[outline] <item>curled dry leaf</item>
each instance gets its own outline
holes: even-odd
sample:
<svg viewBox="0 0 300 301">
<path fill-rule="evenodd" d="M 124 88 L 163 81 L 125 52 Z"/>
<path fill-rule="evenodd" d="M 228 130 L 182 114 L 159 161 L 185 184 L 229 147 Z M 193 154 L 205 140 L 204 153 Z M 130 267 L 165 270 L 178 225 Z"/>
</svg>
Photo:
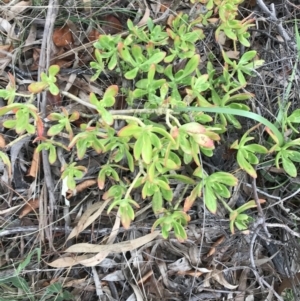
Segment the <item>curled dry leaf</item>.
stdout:
<svg viewBox="0 0 300 301">
<path fill-rule="evenodd" d="M 83 182 L 82 182 L 76 186 L 76 187 L 73 191 L 69 190 L 67 195 L 67 199 L 68 199 L 72 196 L 74 196 L 79 193 L 83 191 L 89 187 L 90 187 L 97 184 L 97 180 L 89 179 L 91 180 L 87 180 Z"/>
<path fill-rule="evenodd" d="M 39 168 L 39 161 L 40 153 L 36 151 L 36 148 L 34 151 L 32 160 L 30 168 L 28 174 L 28 176 L 35 178 L 36 178 Z"/>
<path fill-rule="evenodd" d="M 203 286 L 206 287 L 210 287 L 210 280 L 213 279 L 226 288 L 232 290 L 237 288 L 239 286 L 237 285 L 232 285 L 225 280 L 227 279 L 225 279 L 222 271 L 217 269 L 215 269 L 206 275 Z"/>
<path fill-rule="evenodd" d="M 139 22 L 137 25 L 138 26 L 142 26 L 146 24 L 147 24 L 148 18 L 149 20 L 150 13 L 150 9 L 147 7 L 146 6 L 145 12 L 143 17 Z"/>
<path fill-rule="evenodd" d="M 24 207 L 22 209 L 20 215 L 19 213 L 19 218 L 22 218 L 28 214 L 32 211 L 33 211 L 38 208 L 39 208 L 39 199 L 33 199 L 29 201 L 28 201 Z"/>
</svg>

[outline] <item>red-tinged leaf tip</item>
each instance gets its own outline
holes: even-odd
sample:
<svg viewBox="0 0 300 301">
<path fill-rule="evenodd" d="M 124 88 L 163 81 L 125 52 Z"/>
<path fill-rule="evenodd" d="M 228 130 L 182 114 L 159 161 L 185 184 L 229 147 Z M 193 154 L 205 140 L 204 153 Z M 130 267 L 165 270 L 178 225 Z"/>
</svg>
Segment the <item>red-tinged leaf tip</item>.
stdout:
<svg viewBox="0 0 300 301">
<path fill-rule="evenodd" d="M 184 204 L 183 211 L 186 212 L 193 206 L 195 199 L 190 197 L 190 196 L 186 198 Z"/>
<path fill-rule="evenodd" d="M 131 220 L 129 216 L 124 214 L 121 216 L 121 222 L 122 224 L 125 229 L 129 229 L 131 222 Z"/>
<path fill-rule="evenodd" d="M 208 148 L 214 148 L 214 144 L 213 140 L 206 136 L 207 135 L 201 134 L 196 134 L 192 135 L 192 136 L 196 143 L 200 145 L 201 146 Z"/>
<path fill-rule="evenodd" d="M 102 190 L 103 189 L 105 185 L 105 181 L 101 180 L 103 179 L 98 179 L 98 181 L 97 181 L 99 189 Z"/>
<path fill-rule="evenodd" d="M 53 75 L 54 76 L 59 72 L 60 68 L 60 66 L 58 65 L 53 65 L 49 67 L 49 74 Z"/>
<path fill-rule="evenodd" d="M 179 134 L 179 131 L 178 126 L 177 128 L 176 126 L 172 128 L 171 131 L 171 135 L 175 140 L 177 138 Z"/>
<path fill-rule="evenodd" d="M 118 88 L 119 90 L 118 85 L 112 85 L 108 87 L 106 91 L 113 92 L 113 93 L 115 96 L 118 92 Z"/>
<path fill-rule="evenodd" d="M 46 87 L 47 89 L 48 84 L 47 84 L 43 82 L 37 82 L 30 84 L 28 87 L 28 91 L 35 94 L 38 93 L 42 92 Z"/>
</svg>

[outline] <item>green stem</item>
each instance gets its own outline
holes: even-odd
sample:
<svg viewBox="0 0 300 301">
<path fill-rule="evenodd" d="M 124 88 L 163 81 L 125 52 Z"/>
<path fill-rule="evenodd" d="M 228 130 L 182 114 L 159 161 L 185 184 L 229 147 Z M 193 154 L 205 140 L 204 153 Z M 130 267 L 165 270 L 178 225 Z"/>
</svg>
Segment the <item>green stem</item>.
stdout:
<svg viewBox="0 0 300 301">
<path fill-rule="evenodd" d="M 125 198 L 126 199 L 128 199 L 131 192 L 135 184 L 141 175 L 142 173 L 139 171 L 135 178 L 129 187 L 126 193 Z"/>
<path fill-rule="evenodd" d="M 139 118 L 132 116 L 117 115 L 113 115 L 114 120 L 115 119 L 124 120 L 131 120 L 137 122 L 141 127 L 145 127 L 145 125 Z"/>
<path fill-rule="evenodd" d="M 220 199 L 223 204 L 223 205 L 231 214 L 233 211 L 226 202 L 222 199 Z"/>
</svg>

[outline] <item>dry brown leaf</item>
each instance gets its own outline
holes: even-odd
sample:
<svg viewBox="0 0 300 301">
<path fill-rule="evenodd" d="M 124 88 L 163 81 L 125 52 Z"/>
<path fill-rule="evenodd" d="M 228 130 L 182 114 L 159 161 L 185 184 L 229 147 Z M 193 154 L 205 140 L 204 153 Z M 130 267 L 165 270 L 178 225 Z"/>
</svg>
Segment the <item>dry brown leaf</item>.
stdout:
<svg viewBox="0 0 300 301">
<path fill-rule="evenodd" d="M 9 22 L 17 17 L 19 17 L 21 13 L 32 5 L 32 2 L 30 1 L 18 1 L 14 6 L 10 7 L 10 10 L 6 12 L 6 18 Z"/>
<path fill-rule="evenodd" d="M 109 245 L 105 245 L 101 246 L 88 244 L 79 244 L 72 246 L 65 251 L 67 252 L 71 251 L 78 252 L 82 249 L 93 249 L 97 248 L 97 250 L 101 249 L 100 253 L 92 257 L 86 255 L 80 256 L 67 257 L 61 258 L 56 260 L 51 263 L 48 263 L 49 266 L 56 267 L 68 267 L 73 266 L 79 264 L 90 267 L 97 265 L 110 253 L 117 253 L 129 251 L 133 250 L 151 241 L 159 235 L 159 230 L 140 238 L 126 242 L 122 242 L 117 244 Z"/>
<path fill-rule="evenodd" d="M 99 253 L 94 256 L 88 257 L 87 259 L 81 260 L 77 263 L 84 266 L 91 267 L 95 266 L 102 262 L 109 254 L 111 252 L 107 251 L 106 251 Z"/>
<path fill-rule="evenodd" d="M 226 41 L 227 38 L 224 32 L 219 32 L 219 34 L 217 38 L 217 42 L 221 45 L 224 45 Z"/>
<path fill-rule="evenodd" d="M 62 105 L 62 101 L 61 94 L 55 95 L 54 95 L 48 91 L 47 92 L 47 105 L 49 105 L 53 107 L 58 107 Z"/>
<path fill-rule="evenodd" d="M 20 215 L 19 213 L 19 218 L 22 218 L 28 214 L 32 211 L 33 211 L 38 208 L 39 208 L 39 199 L 32 199 L 28 201 L 22 209 Z"/>
<path fill-rule="evenodd" d="M 207 20 L 210 24 L 215 24 L 219 22 L 219 18 L 211 18 Z"/>
<path fill-rule="evenodd" d="M 295 277 L 288 278 L 284 278 L 281 283 L 280 285 L 276 290 L 279 295 L 281 295 L 284 290 L 292 288 L 295 283 L 299 283 L 300 279 L 300 273 L 298 273 L 293 276 Z"/>
<path fill-rule="evenodd" d="M 111 273 L 107 274 L 103 279 L 102 277 L 102 281 L 122 281 L 126 280 L 126 278 L 123 272 L 123 270 L 119 269 L 121 270 L 116 270 Z"/>
<path fill-rule="evenodd" d="M 110 252 L 108 251 L 104 251 L 88 259 L 81 262 L 82 265 L 89 266 L 94 266 L 95 259 L 99 265 L 102 261 L 106 259 Z M 120 225 L 120 220 L 121 222 L 119 211 L 115 219 L 115 222 L 109 237 L 106 242 L 106 245 L 108 245 L 112 244 L 115 240 L 116 236 L 117 236 Z"/>
<path fill-rule="evenodd" d="M 118 233 L 119 227 L 120 229 L 121 220 L 120 213 L 120 209 L 118 209 L 118 212 L 115 219 L 115 222 L 109 237 L 106 243 L 107 244 L 113 244 Z"/>
<path fill-rule="evenodd" d="M 6 45 L 0 45 L 0 58 L 7 58 L 7 53 L 11 53 L 13 49 L 13 48 L 12 44 L 8 44 Z"/>
<path fill-rule="evenodd" d="M 88 35 L 88 40 L 90 41 L 94 41 L 98 39 L 100 35 L 100 32 L 98 30 L 94 29 L 92 29 Z"/>
<path fill-rule="evenodd" d="M 27 176 L 32 176 L 30 177 L 36 178 L 39 168 L 40 159 L 39 161 L 40 156 L 40 153 L 35 149 L 34 151 L 32 160 L 30 168 L 28 173 Z"/>
<path fill-rule="evenodd" d="M 83 214 L 78 222 L 77 226 L 73 229 L 67 239 L 68 240 L 76 236 L 83 230 L 96 220 L 100 215 L 105 208 L 109 201 L 108 199 L 107 201 L 93 204 L 93 205 L 88 208 Z"/>
<path fill-rule="evenodd" d="M 108 247 L 106 251 L 101 252 L 94 256 L 90 258 L 83 260 L 82 259 L 79 263 L 83 265 L 88 267 L 97 265 L 100 262 L 110 253 L 114 252 L 115 252 L 114 247 L 118 244 L 113 244 L 115 245 L 107 245 L 107 247 Z M 147 241 L 151 241 L 153 238 L 149 237 L 152 238 Z M 155 233 L 152 233 L 148 235 L 152 235 Z M 135 247 L 138 248 L 137 244 Z M 110 249 L 113 249 L 112 252 L 111 251 Z M 147 242 L 143 243 L 146 244 Z M 134 250 L 135 248 L 131 249 Z M 143 237 L 139 238 L 142 239 L 142 238 Z M 143 245 L 142 243 L 141 245 Z"/>
<path fill-rule="evenodd" d="M 86 278 L 81 278 L 83 279 L 74 279 L 67 281 L 63 282 L 63 287 L 78 287 L 78 285 L 83 284 L 85 284 L 86 280 Z"/>
<path fill-rule="evenodd" d="M 89 258 L 89 256 L 85 255 L 80 255 L 82 256 L 64 257 L 60 258 L 50 263 L 47 263 L 49 266 L 58 268 L 71 267 L 78 264 L 79 262 L 80 261 Z"/>
<path fill-rule="evenodd" d="M 142 26 L 146 24 L 149 18 L 150 14 L 150 9 L 147 7 L 146 6 L 145 12 L 143 17 L 139 22 L 137 25 L 138 27 Z"/>
<path fill-rule="evenodd" d="M 6 214 L 13 213 L 19 209 L 22 205 L 16 205 L 18 206 L 11 207 L 6 209 L 0 210 L 0 215 L 4 215 Z"/>
<path fill-rule="evenodd" d="M 73 44 L 74 41 L 73 38 L 72 34 L 68 25 L 63 26 L 63 27 L 55 29 L 53 33 L 53 41 L 56 46 L 61 47 L 67 46 Z"/>
<path fill-rule="evenodd" d="M 239 284 L 238 291 L 242 292 L 240 293 L 238 293 L 235 298 L 235 301 L 244 301 L 245 297 L 246 288 L 247 286 L 248 274 L 250 271 L 250 269 L 246 268 L 247 269 L 243 269 L 242 273 L 238 280 L 239 280 Z"/>
<path fill-rule="evenodd" d="M 222 243 L 224 241 L 225 237 L 226 236 L 224 236 L 220 237 L 216 242 L 214 242 L 210 250 L 207 254 L 206 257 L 208 257 L 214 254 L 216 250 L 216 247 Z"/>
<path fill-rule="evenodd" d="M 81 192 L 89 187 L 90 187 L 97 184 L 97 180 L 91 179 L 89 180 L 85 180 L 87 181 L 82 182 L 76 186 L 76 188 L 72 191 L 68 191 L 67 198 L 68 199 L 72 196 L 73 196 Z"/>
<path fill-rule="evenodd" d="M 166 12 L 167 9 L 170 8 L 171 4 L 171 2 L 167 1 L 163 1 L 161 4 L 160 8 L 160 12 L 162 13 Z"/>
<path fill-rule="evenodd" d="M 35 42 L 37 38 L 37 29 L 35 24 L 32 24 L 30 27 L 29 32 L 25 41 L 24 48 L 24 52 L 30 49 L 31 49 L 31 47 Z"/>
<path fill-rule="evenodd" d="M 237 288 L 239 286 L 237 285 L 232 285 L 226 281 L 226 280 L 224 277 L 223 272 L 217 269 L 214 270 L 206 275 L 203 286 L 206 287 L 210 287 L 210 285 L 209 280 L 212 278 L 219 283 L 225 287 L 225 288 L 230 289 L 232 290 Z"/>
<path fill-rule="evenodd" d="M 200 277 L 203 273 L 199 271 L 191 270 L 187 271 L 178 271 L 177 274 L 180 275 L 186 275 L 194 277 Z"/>
<path fill-rule="evenodd" d="M 146 235 L 142 237 L 128 241 L 124 241 L 119 243 L 108 245 L 98 245 L 86 243 L 81 243 L 70 246 L 69 248 L 65 250 L 65 252 L 94 253 L 106 252 L 113 253 L 120 253 L 134 250 L 156 238 L 159 234 L 161 232 L 157 231 L 154 231 L 154 232 Z"/>
<path fill-rule="evenodd" d="M 238 51 L 229 50 L 231 51 L 226 51 L 226 55 L 231 59 L 239 59 L 239 56 L 240 52 Z"/>
<path fill-rule="evenodd" d="M 172 28 L 172 23 L 176 16 L 172 14 L 168 17 L 167 21 L 167 25 Z"/>
<path fill-rule="evenodd" d="M 109 34 L 113 35 L 122 32 L 123 28 L 123 27 L 119 19 L 112 15 L 107 15 L 103 17 L 103 25 L 101 26 L 103 31 L 106 33 L 104 34 Z"/>
</svg>

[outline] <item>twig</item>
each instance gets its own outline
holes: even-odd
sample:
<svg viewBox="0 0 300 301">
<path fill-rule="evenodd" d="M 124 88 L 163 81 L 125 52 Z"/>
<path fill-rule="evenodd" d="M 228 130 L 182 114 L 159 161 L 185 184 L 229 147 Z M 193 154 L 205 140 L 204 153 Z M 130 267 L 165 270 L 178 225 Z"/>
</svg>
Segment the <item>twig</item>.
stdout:
<svg viewBox="0 0 300 301">
<path fill-rule="evenodd" d="M 38 232 L 40 228 L 37 224 L 36 226 L 17 226 L 13 228 L 7 228 L 3 230 L 0 230 L 0 237 L 3 237 L 16 234 L 20 234 L 25 233 L 26 236 L 31 235 Z M 102 228 L 100 229 L 94 229 L 96 230 L 86 229 L 81 231 L 80 234 L 90 234 L 92 233 L 100 235 L 107 235 L 111 233 L 112 232 L 112 228 Z M 73 228 L 69 227 L 61 226 L 52 226 L 52 231 L 65 233 L 67 231 L 68 233 L 72 231 Z M 144 230 L 148 230 L 151 228 L 149 227 L 143 227 L 132 225 L 129 229 L 125 229 L 122 227 L 117 231 L 122 232 L 120 233 L 125 232 L 129 230 L 137 230 L 135 229 Z"/>
<path fill-rule="evenodd" d="M 54 24 L 58 10 L 59 5 L 58 0 L 50 0 L 48 6 L 47 15 L 43 34 L 43 38 L 41 47 L 39 63 L 38 77 L 40 80 L 41 72 L 49 68 L 50 62 L 50 54 L 52 42 L 52 33 L 54 28 Z M 48 191 L 49 201 L 49 212 L 48 216 L 50 231 L 48 232 L 51 236 L 52 232 L 51 229 L 53 220 L 53 216 L 55 205 L 54 186 L 51 173 L 50 165 L 48 157 L 48 151 L 44 150 L 42 152 L 44 175 L 45 182 Z M 46 91 L 41 94 L 43 95 L 38 94 L 38 102 L 40 105 L 41 111 L 44 118 L 46 114 L 47 100 L 47 93 Z M 52 237 L 48 237 L 50 248 L 54 249 Z"/>
<path fill-rule="evenodd" d="M 295 236 L 300 238 L 300 233 L 296 232 L 291 229 L 286 225 L 277 223 L 266 223 L 265 225 L 268 227 L 274 228 L 277 227 L 285 229 L 286 231 Z"/>
<path fill-rule="evenodd" d="M 277 18 L 276 13 L 276 11 L 274 5 L 271 6 L 271 10 L 269 10 L 263 0 L 257 0 L 257 4 L 263 12 L 265 12 L 267 16 L 269 16 L 271 21 L 274 21 L 277 27 L 277 29 L 279 33 L 286 42 L 290 42 L 291 40 L 290 36 L 288 34 L 284 28 L 283 29 L 282 22 Z M 295 50 L 296 48 L 296 44 L 294 41 L 292 46 Z"/>
<path fill-rule="evenodd" d="M 253 193 L 254 199 L 256 203 L 259 217 L 260 217 L 263 222 L 262 223 L 263 229 L 264 227 L 265 232 L 268 237 L 271 237 L 271 235 L 268 230 L 265 224 L 265 220 L 263 212 L 261 206 L 258 196 L 257 191 L 256 180 L 257 179 L 253 178 L 252 183 Z"/>
</svg>

